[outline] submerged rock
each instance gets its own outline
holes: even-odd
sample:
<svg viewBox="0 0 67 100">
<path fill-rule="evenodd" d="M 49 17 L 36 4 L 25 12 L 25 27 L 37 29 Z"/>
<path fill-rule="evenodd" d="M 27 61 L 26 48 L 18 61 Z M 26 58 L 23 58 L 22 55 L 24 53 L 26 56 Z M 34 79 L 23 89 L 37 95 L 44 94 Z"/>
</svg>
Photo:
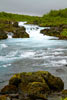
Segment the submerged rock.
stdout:
<svg viewBox="0 0 67 100">
<path fill-rule="evenodd" d="M 20 100 L 37 100 L 35 99 L 47 100 L 47 98 L 48 94 L 54 91 L 55 92 L 62 91 L 64 87 L 64 84 L 62 80 L 58 77 L 53 76 L 53 75 L 46 71 L 38 71 L 36 72 L 25 72 L 17 74 L 14 75 L 9 81 L 9 85 L 8 85 L 1 90 L 2 91 L 0 92 L 5 91 L 3 92 L 8 91 L 10 94 L 11 92 L 14 93 L 12 92 L 16 93 L 16 91 L 18 92 Z M 13 92 L 11 86 L 15 87 L 13 88 Z M 15 89 L 16 87 L 16 90 Z"/>
</svg>

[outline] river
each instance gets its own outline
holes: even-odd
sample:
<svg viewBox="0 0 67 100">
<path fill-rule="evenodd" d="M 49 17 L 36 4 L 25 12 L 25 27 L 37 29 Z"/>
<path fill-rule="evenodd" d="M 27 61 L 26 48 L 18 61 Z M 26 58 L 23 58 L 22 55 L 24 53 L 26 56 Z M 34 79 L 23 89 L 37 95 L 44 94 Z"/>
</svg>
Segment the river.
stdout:
<svg viewBox="0 0 67 100">
<path fill-rule="evenodd" d="M 40 30 L 44 29 L 44 27 L 40 27 L 35 25 L 25 25 L 25 23 L 21 22 L 19 22 L 20 27 L 23 26 L 25 26 L 27 32 L 29 33 L 30 37 L 31 38 L 21 39 L 15 39 L 10 37 L 12 36 L 8 36 L 9 38 L 5 40 L 1 40 L 0 43 L 0 88 L 1 88 L 8 83 L 8 81 L 13 74 L 21 72 L 26 72 L 42 70 L 51 72 L 54 75 L 58 76 L 62 78 L 65 84 L 65 90 L 67 87 L 67 41 L 65 40 L 59 40 L 55 37 L 45 36 L 47 35 L 40 34 Z M 46 26 L 45 28 L 47 28 Z"/>
</svg>

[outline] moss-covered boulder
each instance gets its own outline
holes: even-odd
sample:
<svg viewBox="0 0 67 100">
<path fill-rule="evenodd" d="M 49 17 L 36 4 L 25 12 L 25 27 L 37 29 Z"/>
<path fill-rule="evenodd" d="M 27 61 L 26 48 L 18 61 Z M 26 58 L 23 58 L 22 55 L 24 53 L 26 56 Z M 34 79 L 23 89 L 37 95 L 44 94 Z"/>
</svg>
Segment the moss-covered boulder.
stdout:
<svg viewBox="0 0 67 100">
<path fill-rule="evenodd" d="M 13 93 L 12 88 L 9 87 L 11 86 L 15 86 L 15 89 L 16 87 L 19 95 L 20 100 L 36 100 L 37 99 L 46 100 L 47 97 L 49 93 L 55 92 L 62 91 L 64 87 L 64 84 L 62 80 L 58 77 L 53 76 L 52 74 L 46 71 L 39 71 L 35 72 L 25 72 L 17 74 L 16 74 L 9 80 L 9 84 L 6 89 L 6 87 L 1 91 L 8 90 L 9 91 L 10 89 Z"/>
<path fill-rule="evenodd" d="M 1 91 L 1 93 L 6 94 L 17 93 L 17 87 L 14 85 L 8 85 L 4 87 Z"/>
<path fill-rule="evenodd" d="M 9 85 L 13 85 L 17 87 L 18 87 L 18 86 L 21 82 L 20 74 L 15 74 L 9 81 Z"/>
<path fill-rule="evenodd" d="M 0 40 L 3 39 L 7 39 L 7 35 L 5 31 L 1 28 L 0 29 Z"/>
<path fill-rule="evenodd" d="M 26 31 L 24 27 L 21 27 L 17 29 L 12 33 L 14 33 L 13 38 L 29 38 L 29 35 Z"/>
</svg>

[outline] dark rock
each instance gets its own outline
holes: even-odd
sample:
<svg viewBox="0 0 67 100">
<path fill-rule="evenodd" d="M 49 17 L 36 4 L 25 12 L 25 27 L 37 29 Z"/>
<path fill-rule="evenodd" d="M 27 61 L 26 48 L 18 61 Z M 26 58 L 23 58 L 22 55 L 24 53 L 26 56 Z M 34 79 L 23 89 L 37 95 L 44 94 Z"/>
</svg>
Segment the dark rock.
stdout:
<svg viewBox="0 0 67 100">
<path fill-rule="evenodd" d="M 17 89 L 15 85 L 8 85 L 4 87 L 1 91 L 2 94 L 6 94 L 17 93 Z"/>
<path fill-rule="evenodd" d="M 29 34 L 27 33 L 26 32 L 24 27 L 22 27 L 17 29 L 14 31 L 13 39 L 14 38 L 29 38 Z"/>
<path fill-rule="evenodd" d="M 61 26 L 54 27 L 50 27 L 50 29 L 44 29 L 39 32 L 45 35 L 52 36 L 59 37 L 59 39 L 67 39 L 67 36 L 64 32 L 65 36 L 62 35 L 63 30 L 66 29 L 67 29 L 67 25 L 59 25 Z"/>
<path fill-rule="evenodd" d="M 65 90 L 64 91 L 63 89 L 62 94 L 67 96 L 67 89 Z"/>
<path fill-rule="evenodd" d="M 21 100 L 34 100 L 32 99 L 36 100 L 39 99 L 44 100 L 48 99 L 45 97 L 49 95 L 48 94 L 54 91 L 55 92 L 62 91 L 64 87 L 64 84 L 62 80 L 58 77 L 56 77 L 50 74 L 49 72 L 45 71 L 39 71 L 35 72 L 27 72 L 29 73 L 24 72 L 19 74 L 15 74 L 9 81 L 9 85 L 15 85 L 17 87 L 20 99 Z"/>
<path fill-rule="evenodd" d="M 13 25 L 13 27 L 19 27 L 18 22 L 14 22 Z"/>
<path fill-rule="evenodd" d="M 8 37 L 7 38 L 7 33 L 2 29 L 0 27 L 0 40 L 3 39 L 7 39 Z"/>
</svg>

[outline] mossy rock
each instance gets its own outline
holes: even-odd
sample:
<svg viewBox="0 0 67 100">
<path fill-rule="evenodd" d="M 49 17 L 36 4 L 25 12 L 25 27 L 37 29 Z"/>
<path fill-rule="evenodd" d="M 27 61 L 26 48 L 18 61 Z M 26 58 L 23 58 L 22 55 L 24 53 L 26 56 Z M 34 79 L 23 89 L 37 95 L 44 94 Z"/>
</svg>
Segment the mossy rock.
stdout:
<svg viewBox="0 0 67 100">
<path fill-rule="evenodd" d="M 23 96 L 25 98 L 29 98 L 30 100 L 34 99 L 33 100 L 39 99 L 44 100 L 46 100 L 46 96 L 49 92 L 49 88 L 47 84 L 46 83 L 45 81 L 44 83 L 38 82 L 31 82 L 33 83 L 29 83 L 27 86 L 23 86 L 23 84 L 21 82 L 19 90 L 21 90 L 20 94 L 22 95 L 21 98 Z"/>
<path fill-rule="evenodd" d="M 23 100 L 25 97 L 25 100 L 29 100 L 28 99 L 32 100 L 32 98 L 36 99 L 40 99 L 45 100 L 46 98 L 46 94 L 47 96 L 49 92 L 50 93 L 54 91 L 55 92 L 62 91 L 64 87 L 64 84 L 62 80 L 58 77 L 53 76 L 52 74 L 46 71 L 39 71 L 35 72 L 25 72 L 17 74 L 14 75 L 9 81 L 9 85 L 15 85 L 17 87 L 18 91 L 21 95 L 20 94 L 21 99 L 23 96 Z"/>
<path fill-rule="evenodd" d="M 46 82 L 48 85 L 50 89 L 50 90 L 55 91 L 60 91 L 64 89 L 64 84 L 62 80 L 61 79 L 61 78 L 53 76 L 53 75 L 46 71 L 36 71 L 38 72 L 34 72 L 36 76 L 37 73 L 37 76 L 41 76 Z"/>
<path fill-rule="evenodd" d="M 13 27 L 19 27 L 18 22 L 14 22 L 13 25 Z"/>
<path fill-rule="evenodd" d="M 5 95 L 1 96 L 0 95 L 0 100 L 10 100 L 10 98 Z"/>
<path fill-rule="evenodd" d="M 7 34 L 1 27 L 0 29 L 0 40 L 3 39 L 7 39 L 8 37 L 7 38 Z"/>
<path fill-rule="evenodd" d="M 14 32 L 13 38 L 29 38 L 29 34 L 26 32 L 24 27 L 19 27 L 21 28 L 16 29 Z"/>
<path fill-rule="evenodd" d="M 1 93 L 8 94 L 13 93 L 17 93 L 17 87 L 13 85 L 8 85 L 4 87 L 1 91 Z"/>
<path fill-rule="evenodd" d="M 58 77 L 54 77 L 53 75 L 48 76 L 50 77 L 45 78 L 45 80 L 48 85 L 50 89 L 51 90 L 56 91 L 60 91 L 64 89 L 64 84 L 62 80 Z"/>
<path fill-rule="evenodd" d="M 14 75 L 9 81 L 9 84 L 12 85 L 16 85 L 17 86 L 21 83 L 25 85 L 29 85 L 27 84 L 34 82 L 39 82 L 43 83 L 46 82 L 51 91 L 59 91 L 63 90 L 64 86 L 64 84 L 62 80 L 58 77 L 53 76 L 53 75 L 46 71 L 38 71 L 36 72 L 25 72 L 18 74 Z M 17 81 L 17 82 L 16 83 L 16 81 Z"/>
<path fill-rule="evenodd" d="M 31 82 L 33 83 L 29 83 L 27 87 L 29 95 L 36 94 L 38 94 L 43 93 L 41 94 L 46 93 L 49 91 L 49 88 L 47 84 L 46 83 L 45 81 L 44 83 L 38 82 Z"/>
<path fill-rule="evenodd" d="M 66 99 L 63 100 L 66 100 L 67 99 L 66 96 L 67 98 L 67 89 L 65 90 L 63 90 L 62 93 L 62 97 L 65 97 Z"/>
<path fill-rule="evenodd" d="M 67 98 L 63 99 L 66 100 L 67 100 Z"/>
<path fill-rule="evenodd" d="M 64 91 L 63 89 L 62 94 L 66 94 L 67 96 L 67 89 L 65 90 Z"/>
<path fill-rule="evenodd" d="M 18 87 L 18 86 L 21 82 L 20 74 L 15 74 L 9 81 L 9 85 L 13 85 L 17 87 Z"/>
</svg>

